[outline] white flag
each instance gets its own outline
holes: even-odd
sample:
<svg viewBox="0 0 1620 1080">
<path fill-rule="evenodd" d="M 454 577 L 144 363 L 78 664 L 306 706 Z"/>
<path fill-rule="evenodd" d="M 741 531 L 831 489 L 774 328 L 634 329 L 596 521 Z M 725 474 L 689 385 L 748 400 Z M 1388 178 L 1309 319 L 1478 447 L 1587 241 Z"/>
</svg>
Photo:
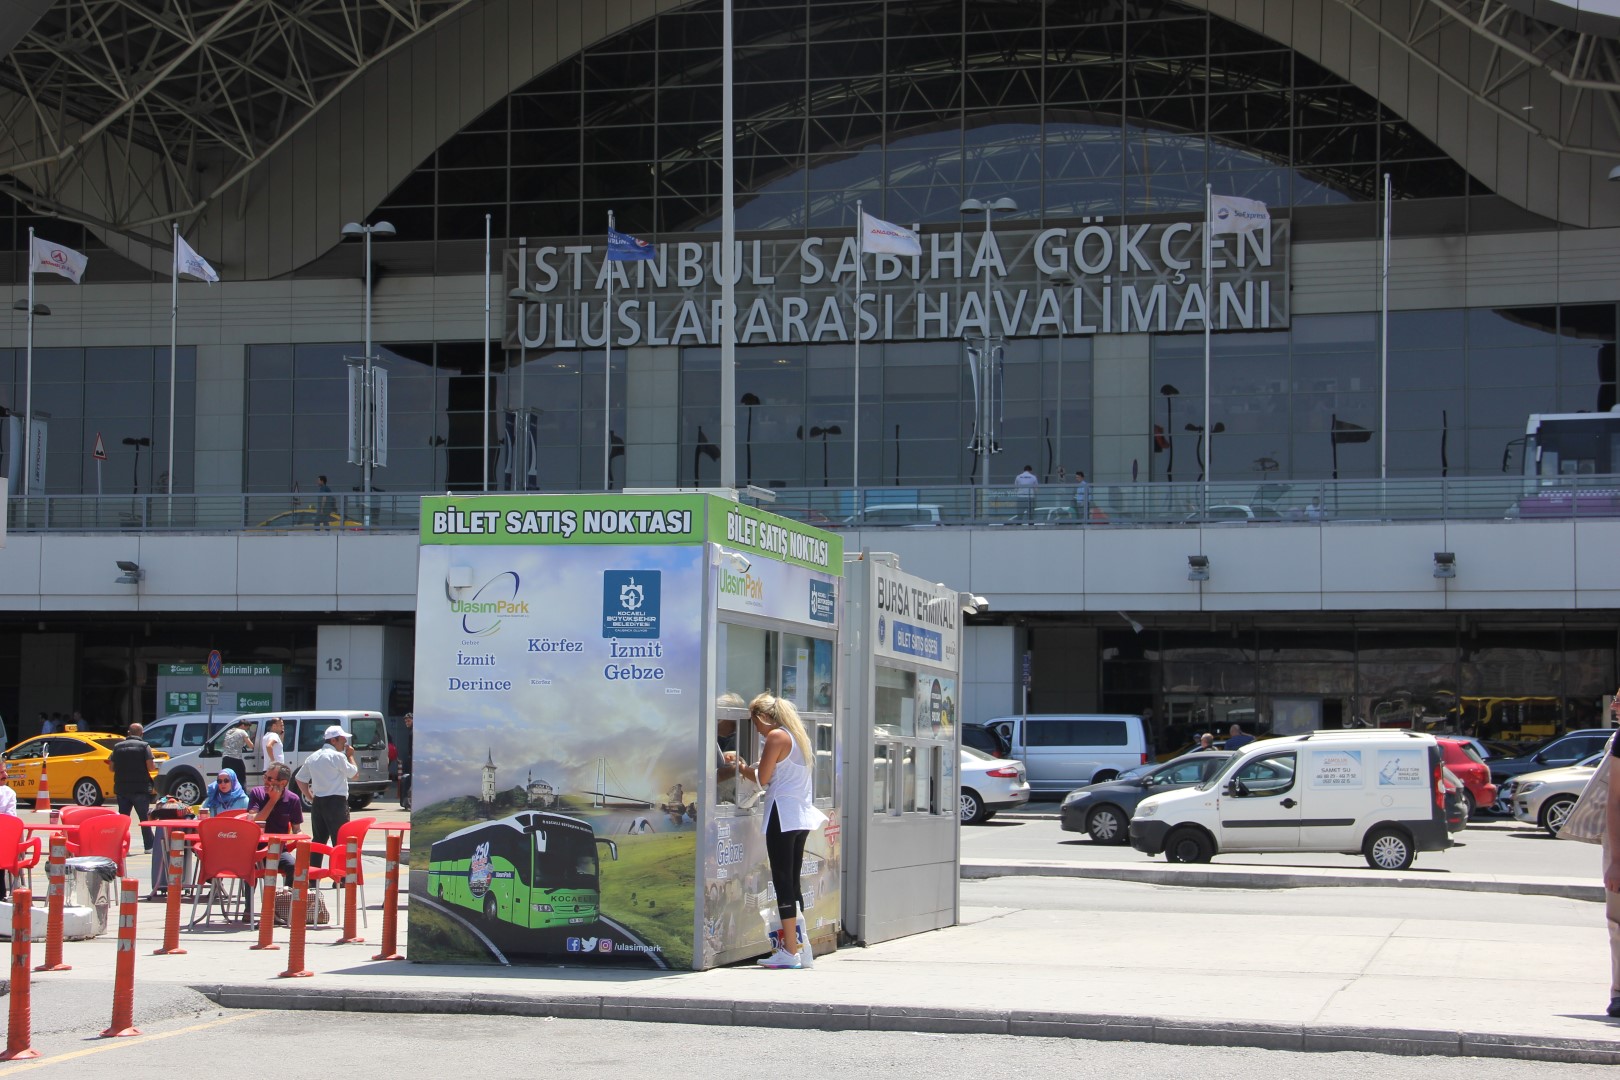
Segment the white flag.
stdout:
<svg viewBox="0 0 1620 1080">
<path fill-rule="evenodd" d="M 1211 195 L 1211 235 L 1248 233 L 1269 228 L 1270 220 L 1268 208 L 1263 202 L 1233 196 Z"/>
<path fill-rule="evenodd" d="M 862 210 L 861 215 L 861 253 L 884 253 L 905 256 L 920 256 L 922 252 L 919 238 L 915 232 L 876 218 Z"/>
<path fill-rule="evenodd" d="M 177 272 L 211 283 L 219 282 L 219 276 L 212 266 L 189 246 L 183 237 L 176 236 L 177 244 L 175 251 L 176 266 Z"/>
<path fill-rule="evenodd" d="M 78 252 L 35 236 L 32 241 L 32 257 L 30 273 L 54 273 L 69 279 L 76 284 L 80 283 L 87 264 L 86 256 Z"/>
</svg>

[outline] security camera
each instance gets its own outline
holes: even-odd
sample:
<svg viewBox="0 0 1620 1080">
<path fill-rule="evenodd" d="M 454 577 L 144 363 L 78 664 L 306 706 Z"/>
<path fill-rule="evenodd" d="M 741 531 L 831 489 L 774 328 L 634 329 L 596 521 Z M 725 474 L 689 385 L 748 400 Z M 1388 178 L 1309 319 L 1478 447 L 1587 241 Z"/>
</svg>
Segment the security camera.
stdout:
<svg viewBox="0 0 1620 1080">
<path fill-rule="evenodd" d="M 990 610 L 990 604 L 984 597 L 967 592 L 961 592 L 959 596 L 959 601 L 962 611 L 966 614 L 981 614 Z"/>
</svg>

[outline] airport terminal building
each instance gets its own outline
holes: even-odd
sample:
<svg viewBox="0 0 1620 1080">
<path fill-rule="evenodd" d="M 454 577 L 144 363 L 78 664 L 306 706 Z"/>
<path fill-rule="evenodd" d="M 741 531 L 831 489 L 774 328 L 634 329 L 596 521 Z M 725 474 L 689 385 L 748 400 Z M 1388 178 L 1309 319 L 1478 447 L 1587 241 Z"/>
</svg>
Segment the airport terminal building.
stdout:
<svg viewBox="0 0 1620 1080">
<path fill-rule="evenodd" d="M 416 593 L 414 495 L 526 490 L 700 487 L 720 484 L 723 430 L 733 429 L 737 481 L 777 491 L 779 508 L 850 529 L 849 548 L 899 551 L 908 570 L 988 597 L 967 632 L 964 720 L 1030 710 L 1152 711 L 1163 741 L 1229 719 L 1284 730 L 1359 722 L 1449 724 L 1526 737 L 1592 721 L 1617 679 L 1620 524 L 1598 515 L 1513 516 L 1531 414 L 1607 413 L 1615 405 L 1620 196 L 1620 20 L 1561 0 L 1243 0 L 736 0 L 731 29 L 735 160 L 735 400 L 721 400 L 724 15 L 721 2 L 431 0 L 404 17 L 389 5 L 316 4 L 296 24 L 253 2 L 188 28 L 128 25 L 116 4 L 25 1 L 0 29 L 0 241 L 13 311 L 0 329 L 1 457 L 13 502 L 0 567 L 0 716 L 75 709 L 107 725 L 162 713 L 155 670 L 221 649 L 229 660 L 284 665 L 295 705 L 407 707 Z M 386 461 L 367 483 L 350 456 L 349 381 L 369 328 L 387 384 Z M 920 233 L 921 256 L 858 255 L 856 209 Z M 38 274 L 29 316 L 29 231 L 89 257 L 82 283 Z M 1205 239 L 1206 191 L 1266 204 L 1264 228 Z M 858 511 L 879 504 L 945 507 L 941 528 L 877 528 Z M 1323 513 L 1384 483 L 1416 485 L 1403 513 Z M 171 285 L 171 222 L 222 280 Z M 1028 464 L 1050 527 L 1020 528 L 1012 477 Z M 653 247 L 650 261 L 607 262 L 609 220 Z M 342 513 L 336 530 L 310 528 L 322 475 Z M 1607 441 L 1570 475 L 1620 473 Z M 1072 477 L 1082 471 L 1095 501 L 1074 517 Z M 367 245 L 344 239 L 349 223 L 377 225 Z"/>
</svg>

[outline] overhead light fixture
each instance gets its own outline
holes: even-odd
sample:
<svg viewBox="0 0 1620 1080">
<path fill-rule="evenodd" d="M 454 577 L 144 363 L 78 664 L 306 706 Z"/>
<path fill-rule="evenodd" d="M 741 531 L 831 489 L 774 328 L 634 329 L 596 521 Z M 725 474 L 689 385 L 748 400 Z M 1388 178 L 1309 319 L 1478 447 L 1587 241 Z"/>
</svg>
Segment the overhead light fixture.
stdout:
<svg viewBox="0 0 1620 1080">
<path fill-rule="evenodd" d="M 116 567 L 123 573 L 116 579 L 114 583 L 132 585 L 138 584 L 144 579 L 144 572 L 136 562 L 129 560 L 116 560 Z"/>
<path fill-rule="evenodd" d="M 1433 557 L 1433 576 L 1437 579 L 1451 579 L 1456 577 L 1456 569 L 1455 565 L 1456 557 L 1453 552 L 1434 552 Z"/>
<path fill-rule="evenodd" d="M 730 562 L 737 571 L 744 574 L 748 573 L 751 568 L 751 560 L 744 554 L 727 549 L 716 544 L 714 564 L 718 566 L 722 559 Z"/>
<path fill-rule="evenodd" d="M 985 597 L 965 591 L 958 594 L 958 598 L 962 611 L 966 614 L 982 614 L 990 610 L 990 604 Z"/>
<path fill-rule="evenodd" d="M 1123 611 L 1116 611 L 1116 613 L 1130 625 L 1134 634 L 1141 634 L 1144 628 L 1142 624 Z"/>
<path fill-rule="evenodd" d="M 1197 582 L 1204 582 L 1210 580 L 1210 561 L 1208 556 L 1202 555 L 1190 555 L 1186 558 L 1190 569 L 1186 580 Z"/>
</svg>

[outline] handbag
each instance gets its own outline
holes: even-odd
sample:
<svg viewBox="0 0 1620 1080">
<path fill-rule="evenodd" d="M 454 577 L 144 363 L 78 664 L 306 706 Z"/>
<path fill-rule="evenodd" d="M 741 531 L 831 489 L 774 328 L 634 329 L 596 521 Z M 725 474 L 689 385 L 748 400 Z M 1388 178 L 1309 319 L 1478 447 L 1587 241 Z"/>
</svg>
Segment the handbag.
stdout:
<svg viewBox="0 0 1620 1080">
<path fill-rule="evenodd" d="M 1604 839 L 1609 788 L 1609 760 L 1613 753 L 1615 736 L 1611 736 L 1602 761 L 1594 772 L 1557 834 L 1558 838 L 1600 845 Z"/>
<path fill-rule="evenodd" d="M 310 889 L 306 913 L 306 926 L 326 925 L 332 920 L 320 890 Z M 294 896 L 294 890 L 285 886 L 277 887 L 275 898 L 275 926 L 290 926 L 290 914 Z"/>
</svg>

